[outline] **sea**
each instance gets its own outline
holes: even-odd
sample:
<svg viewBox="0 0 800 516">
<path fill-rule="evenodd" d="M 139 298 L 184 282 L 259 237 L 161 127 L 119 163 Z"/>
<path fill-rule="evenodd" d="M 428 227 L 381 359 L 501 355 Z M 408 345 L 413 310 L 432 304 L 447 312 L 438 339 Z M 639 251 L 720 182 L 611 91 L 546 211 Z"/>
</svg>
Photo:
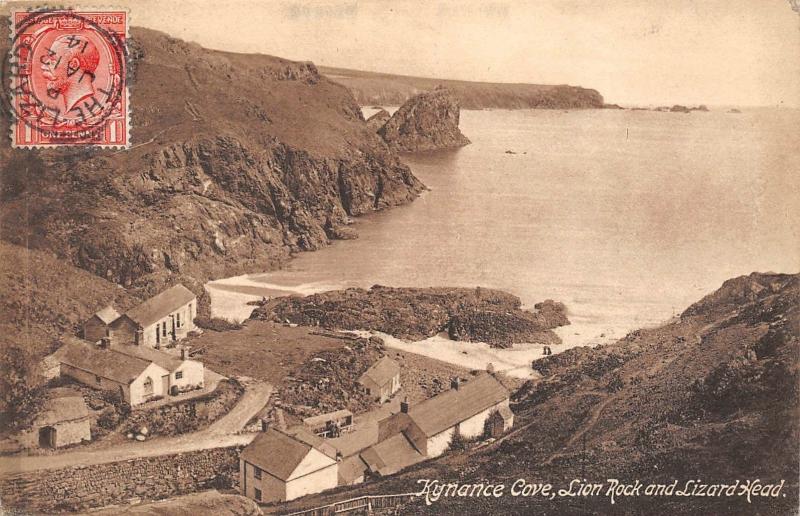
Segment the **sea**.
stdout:
<svg viewBox="0 0 800 516">
<path fill-rule="evenodd" d="M 678 113 L 637 110 L 504 110 L 461 111 L 460 129 L 473 143 L 457 150 L 404 155 L 403 159 L 429 190 L 411 204 L 359 218 L 353 223 L 360 236 L 357 240 L 336 242 L 321 251 L 300 254 L 283 270 L 227 279 L 209 284 L 214 314 L 239 320 L 252 310 L 253 289 L 236 295 L 236 286 L 263 286 L 267 292 L 309 293 L 348 287 L 393 286 L 477 286 L 502 289 L 519 296 L 526 308 L 548 298 L 565 303 L 571 324 L 557 330 L 565 344 L 556 351 L 579 345 L 593 345 L 618 339 L 634 329 L 662 324 L 720 286 L 724 280 L 756 271 L 799 272 L 800 262 L 800 109 L 742 108 L 739 114 L 723 108 L 705 112 Z M 464 354 L 456 343 L 453 360 Z M 431 348 L 431 342 L 422 342 L 419 348 Z M 215 285 L 226 285 L 225 291 L 213 289 Z M 542 353 L 530 346 L 531 354 Z"/>
</svg>

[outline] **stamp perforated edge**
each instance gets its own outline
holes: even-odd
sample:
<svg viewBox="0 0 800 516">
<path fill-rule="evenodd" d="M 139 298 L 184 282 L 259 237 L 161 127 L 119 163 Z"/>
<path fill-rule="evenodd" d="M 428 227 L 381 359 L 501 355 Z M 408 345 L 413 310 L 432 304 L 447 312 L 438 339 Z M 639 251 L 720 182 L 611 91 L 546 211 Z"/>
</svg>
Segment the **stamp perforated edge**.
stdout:
<svg viewBox="0 0 800 516">
<path fill-rule="evenodd" d="M 69 148 L 104 149 L 123 151 L 132 148 L 131 135 L 130 92 L 128 80 L 131 74 L 127 73 L 123 83 L 125 99 L 125 144 L 121 145 L 88 143 L 84 144 L 38 144 L 20 145 L 16 144 L 16 117 L 12 108 L 15 98 L 10 77 L 3 77 L 1 87 L 6 90 L 9 102 L 9 136 L 11 143 L 11 147 L 15 149 L 36 149 Z M 16 34 L 15 14 L 25 12 L 32 13 L 54 11 L 72 11 L 76 12 L 91 11 L 125 12 L 126 16 L 125 31 L 125 45 L 127 46 L 130 39 L 130 30 L 131 20 L 130 9 L 123 7 L 99 6 L 92 5 L 88 6 L 75 7 L 44 5 L 40 4 L 24 9 L 11 4 L 8 12 L 9 34 L 10 43 L 15 42 Z M 125 62 L 126 70 L 128 73 L 131 62 Z M 9 46 L 8 53 L 12 52 L 13 48 Z M 2 56 L 4 60 L 8 56 Z"/>
</svg>

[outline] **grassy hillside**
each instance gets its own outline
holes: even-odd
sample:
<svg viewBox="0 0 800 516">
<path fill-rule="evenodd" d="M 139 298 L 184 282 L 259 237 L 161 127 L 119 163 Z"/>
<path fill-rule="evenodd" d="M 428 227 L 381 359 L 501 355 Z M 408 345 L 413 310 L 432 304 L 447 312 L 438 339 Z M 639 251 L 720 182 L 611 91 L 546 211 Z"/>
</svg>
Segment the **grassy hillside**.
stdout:
<svg viewBox="0 0 800 516">
<path fill-rule="evenodd" d="M 426 91 L 431 91 L 439 85 L 445 86 L 454 93 L 462 109 L 525 109 L 536 108 L 559 109 L 584 108 L 602 108 L 604 99 L 596 90 L 566 85 L 551 85 L 474 82 L 417 77 L 369 72 L 329 67 L 320 67 L 320 71 L 330 79 L 348 87 L 360 105 L 382 105 L 399 106 L 414 95 Z"/>
</svg>

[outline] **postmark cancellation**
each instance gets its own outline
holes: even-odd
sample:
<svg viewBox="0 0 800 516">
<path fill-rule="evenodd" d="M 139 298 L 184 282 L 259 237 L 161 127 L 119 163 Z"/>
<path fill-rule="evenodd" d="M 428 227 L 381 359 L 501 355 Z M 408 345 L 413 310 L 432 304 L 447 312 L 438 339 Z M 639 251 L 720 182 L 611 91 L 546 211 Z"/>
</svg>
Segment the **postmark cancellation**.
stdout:
<svg viewBox="0 0 800 516">
<path fill-rule="evenodd" d="M 129 146 L 129 97 L 127 83 L 127 63 L 128 13 L 124 10 L 45 10 L 41 11 L 11 11 L 11 45 L 3 67 L 3 84 L 12 118 L 11 138 L 13 147 L 97 146 L 125 148 Z"/>
</svg>

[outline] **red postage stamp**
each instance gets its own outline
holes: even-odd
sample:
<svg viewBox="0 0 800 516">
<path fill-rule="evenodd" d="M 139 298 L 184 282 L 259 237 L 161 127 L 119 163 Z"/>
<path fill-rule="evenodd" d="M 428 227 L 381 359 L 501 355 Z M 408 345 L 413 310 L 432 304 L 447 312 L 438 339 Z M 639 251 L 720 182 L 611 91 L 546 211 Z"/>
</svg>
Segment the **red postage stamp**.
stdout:
<svg viewBox="0 0 800 516">
<path fill-rule="evenodd" d="M 120 10 L 107 11 L 51 10 L 34 12 L 12 12 L 11 49 L 4 63 L 3 79 L 12 113 L 12 146 L 20 147 L 86 146 L 129 147 L 129 98 L 127 86 L 127 58 L 128 12 Z"/>
</svg>

